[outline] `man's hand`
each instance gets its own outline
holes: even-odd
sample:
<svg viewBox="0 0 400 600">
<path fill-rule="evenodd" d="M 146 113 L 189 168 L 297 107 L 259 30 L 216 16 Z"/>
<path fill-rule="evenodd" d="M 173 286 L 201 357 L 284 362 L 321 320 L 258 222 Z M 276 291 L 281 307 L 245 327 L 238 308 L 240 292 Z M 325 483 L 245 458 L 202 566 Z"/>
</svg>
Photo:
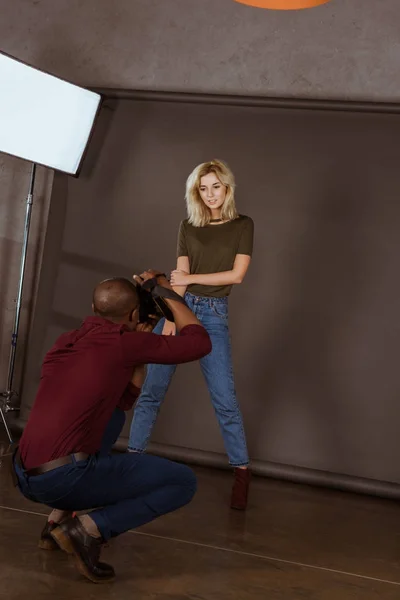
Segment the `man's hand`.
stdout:
<svg viewBox="0 0 400 600">
<path fill-rule="evenodd" d="M 158 318 L 151 316 L 152 320 L 151 322 L 142 323 L 138 323 L 136 327 L 136 331 L 139 332 L 146 332 L 151 333 L 154 329 L 157 323 Z"/>
<path fill-rule="evenodd" d="M 164 327 L 163 325 L 162 335 L 164 335 L 171 336 L 169 335 L 175 336 L 176 334 L 176 327 L 175 323 L 171 322 L 172 321 L 165 320 Z"/>
<path fill-rule="evenodd" d="M 147 281 L 156 277 L 158 284 L 169 289 L 172 289 L 167 279 L 163 273 L 159 271 L 151 269 L 148 269 L 139 276 L 137 275 L 133 275 L 133 279 L 140 285 Z"/>
</svg>

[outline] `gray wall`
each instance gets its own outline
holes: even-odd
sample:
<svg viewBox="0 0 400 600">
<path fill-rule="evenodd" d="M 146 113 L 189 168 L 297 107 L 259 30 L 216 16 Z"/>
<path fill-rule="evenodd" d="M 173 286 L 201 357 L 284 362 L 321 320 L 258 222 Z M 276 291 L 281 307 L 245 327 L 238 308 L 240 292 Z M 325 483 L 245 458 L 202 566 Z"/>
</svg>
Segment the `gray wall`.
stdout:
<svg viewBox="0 0 400 600">
<path fill-rule="evenodd" d="M 2 50 L 80 84 L 119 88 L 190 91 L 225 93 L 398 101 L 400 96 L 399 52 L 400 32 L 398 0 L 332 0 L 328 4 L 306 11 L 270 11 L 251 8 L 229 0 L 95 0 L 42 0 L 31 2 L 24 0 L 0 0 L 0 37 Z"/>
<path fill-rule="evenodd" d="M 95 141 L 80 180 L 57 178 L 40 285 L 40 305 L 36 311 L 24 390 L 23 419 L 27 416 L 36 388 L 41 357 L 59 333 L 78 324 L 90 309 L 92 286 L 105 276 L 128 275 L 151 266 L 169 271 L 174 267 L 177 226 L 185 214 L 183 197 L 185 178 L 196 163 L 217 156 L 227 160 L 238 177 L 238 210 L 253 217 L 256 227 L 254 260 L 245 282 L 234 290 L 231 300 L 231 323 L 238 394 L 243 410 L 251 455 L 254 460 L 399 483 L 398 448 L 400 327 L 398 317 L 400 286 L 398 277 L 400 216 L 397 141 L 400 134 L 400 116 L 316 111 L 166 103 L 151 101 L 123 101 L 104 113 L 109 131 L 100 144 Z M 222 460 L 223 444 L 197 363 L 179 368 L 152 438 L 170 456 L 179 447 L 203 452 L 210 462 Z"/>
</svg>

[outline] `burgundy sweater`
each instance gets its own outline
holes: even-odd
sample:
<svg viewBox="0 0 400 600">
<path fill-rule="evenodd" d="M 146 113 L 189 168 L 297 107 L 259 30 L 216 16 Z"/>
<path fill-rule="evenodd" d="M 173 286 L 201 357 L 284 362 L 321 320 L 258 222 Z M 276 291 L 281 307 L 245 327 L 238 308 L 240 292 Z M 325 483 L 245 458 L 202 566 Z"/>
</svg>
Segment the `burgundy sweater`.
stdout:
<svg viewBox="0 0 400 600">
<path fill-rule="evenodd" d="M 141 391 L 130 383 L 135 366 L 151 363 L 166 364 L 178 364 L 199 359 L 211 352 L 211 341 L 205 329 L 197 324 L 183 328 L 178 336 L 165 336 L 149 333 L 129 331 L 127 327 L 99 317 L 88 317 L 79 329 L 61 335 L 46 355 L 42 367 L 40 383 L 36 398 L 19 445 L 22 461 L 27 470 L 57 458 L 76 452 L 94 453 L 99 450 L 104 431 L 117 405 L 124 410 L 130 410 Z"/>
</svg>

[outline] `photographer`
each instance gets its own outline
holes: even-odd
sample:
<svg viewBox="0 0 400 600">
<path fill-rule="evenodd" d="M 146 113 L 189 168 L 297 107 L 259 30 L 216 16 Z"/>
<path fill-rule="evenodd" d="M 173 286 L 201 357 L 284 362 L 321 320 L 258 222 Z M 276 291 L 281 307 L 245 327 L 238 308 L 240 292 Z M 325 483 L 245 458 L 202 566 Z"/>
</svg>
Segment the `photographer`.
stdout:
<svg viewBox="0 0 400 600">
<path fill-rule="evenodd" d="M 99 562 L 101 545 L 109 539 L 183 506 L 191 500 L 196 490 L 195 474 L 186 466 L 146 454 L 127 453 L 111 455 L 111 446 L 120 433 L 124 420 L 120 418 L 121 410 L 129 410 L 138 396 L 145 376 L 145 365 L 149 363 L 174 364 L 197 360 L 211 352 L 210 338 L 198 320 L 181 299 L 175 295 L 165 276 L 153 271 L 148 271 L 135 278 L 138 285 L 153 291 L 157 306 L 162 305 L 172 313 L 179 336 L 159 336 L 151 333 L 154 323 L 139 323 L 141 288 L 122 278 L 109 279 L 99 284 L 93 293 L 93 309 L 95 316 L 86 318 L 79 329 L 61 335 L 44 359 L 38 392 L 29 419 L 13 461 L 18 487 L 26 498 L 54 508 L 42 533 L 40 546 L 49 549 L 58 547 L 75 557 L 78 570 L 92 582 L 111 581 L 115 574 L 112 566 Z M 85 511 L 94 509 L 90 514 L 74 515 L 71 511 Z"/>
</svg>

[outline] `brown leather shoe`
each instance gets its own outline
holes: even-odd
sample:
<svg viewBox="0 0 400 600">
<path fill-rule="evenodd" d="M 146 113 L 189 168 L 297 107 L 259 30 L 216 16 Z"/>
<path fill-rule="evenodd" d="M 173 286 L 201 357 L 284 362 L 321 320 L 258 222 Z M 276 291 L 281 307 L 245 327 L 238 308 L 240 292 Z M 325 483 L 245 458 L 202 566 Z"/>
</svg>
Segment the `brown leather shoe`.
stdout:
<svg viewBox="0 0 400 600">
<path fill-rule="evenodd" d="M 57 542 L 55 540 L 51 535 L 51 531 L 52 531 L 59 526 L 58 523 L 51 522 L 47 521 L 43 529 L 39 541 L 39 545 L 38 543 L 39 548 L 44 550 L 51 551 L 59 550 L 60 549 Z"/>
<path fill-rule="evenodd" d="M 247 507 L 249 488 L 251 476 L 251 473 L 249 469 L 245 469 L 235 468 L 234 473 L 234 482 L 232 490 L 231 503 L 231 508 L 239 510 L 245 510 Z"/>
<path fill-rule="evenodd" d="M 112 581 L 115 577 L 115 573 L 112 566 L 99 561 L 103 540 L 89 535 L 77 517 L 73 517 L 66 520 L 57 527 L 51 531 L 51 535 L 58 544 L 60 548 L 69 554 L 74 555 L 77 567 L 80 573 L 93 582 L 99 583 Z"/>
</svg>

